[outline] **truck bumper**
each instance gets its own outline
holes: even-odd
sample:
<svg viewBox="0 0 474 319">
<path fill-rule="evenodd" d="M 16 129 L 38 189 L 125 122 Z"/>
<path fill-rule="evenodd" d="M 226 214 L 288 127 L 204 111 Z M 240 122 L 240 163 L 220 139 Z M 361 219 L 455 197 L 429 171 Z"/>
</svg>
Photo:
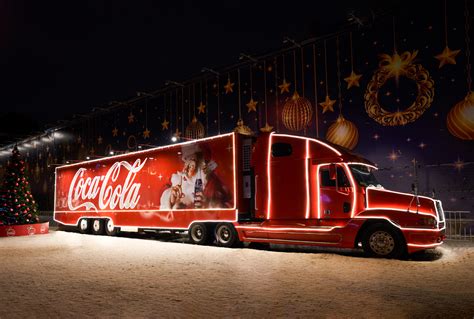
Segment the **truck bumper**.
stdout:
<svg viewBox="0 0 474 319">
<path fill-rule="evenodd" d="M 410 254 L 415 252 L 437 247 L 442 244 L 446 237 L 445 234 L 445 230 L 444 230 L 416 231 L 412 230 L 408 232 L 403 232 L 404 234 L 407 245 L 407 252 Z"/>
</svg>

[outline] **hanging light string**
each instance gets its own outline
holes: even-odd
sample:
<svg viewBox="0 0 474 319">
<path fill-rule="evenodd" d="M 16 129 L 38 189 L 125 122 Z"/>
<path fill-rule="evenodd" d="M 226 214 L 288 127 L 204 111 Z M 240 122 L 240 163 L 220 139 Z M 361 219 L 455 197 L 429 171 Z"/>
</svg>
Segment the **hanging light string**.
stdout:
<svg viewBox="0 0 474 319">
<path fill-rule="evenodd" d="M 393 16 L 392 19 L 392 23 L 393 39 L 393 45 L 395 55 L 397 53 L 396 36 L 396 27 L 395 16 Z"/>
<path fill-rule="evenodd" d="M 470 28 L 470 16 L 469 11 L 468 0 L 465 0 L 465 37 L 466 51 L 465 49 L 466 55 L 466 64 L 467 84 L 468 92 L 471 92 L 472 88 L 471 68 L 470 59 L 470 34 L 469 36 Z"/>
<path fill-rule="evenodd" d="M 297 92 L 297 76 L 296 72 L 297 74 L 296 67 L 296 50 L 294 50 L 293 53 L 293 62 L 294 78 L 294 91 Z"/>
<path fill-rule="evenodd" d="M 278 64 L 278 58 L 276 55 L 274 59 L 275 71 L 275 101 L 276 117 L 275 115 L 276 121 L 276 131 L 279 132 L 279 106 L 278 87 L 278 72 L 277 68 Z"/>
<path fill-rule="evenodd" d="M 192 122 L 191 121 L 190 114 L 191 116 L 191 86 L 188 86 L 188 92 L 187 96 L 188 104 L 188 123 Z"/>
<path fill-rule="evenodd" d="M 164 104 L 164 121 L 166 121 L 167 114 L 166 113 L 167 108 L 166 107 L 166 92 L 163 96 Z"/>
<path fill-rule="evenodd" d="M 193 115 L 195 118 L 195 108 L 196 110 L 195 104 L 196 106 L 195 99 L 195 83 L 193 83 L 193 109 L 192 107 L 193 111 Z"/>
<path fill-rule="evenodd" d="M 177 87 L 175 91 L 176 109 L 176 130 L 179 130 L 179 105 L 178 92 L 179 92 Z M 170 106 L 172 103 L 172 91 L 170 94 Z"/>
<path fill-rule="evenodd" d="M 264 94 L 265 112 L 265 117 L 266 125 L 268 122 L 268 116 L 267 99 L 267 77 L 266 60 L 264 60 Z"/>
<path fill-rule="evenodd" d="M 341 79 L 341 75 L 340 56 L 340 50 L 339 35 L 336 39 L 336 48 L 337 68 L 338 87 L 339 113 L 341 116 L 342 114 L 342 96 Z"/>
<path fill-rule="evenodd" d="M 324 44 L 324 54 L 325 72 L 325 82 L 326 96 L 329 96 L 328 81 L 328 75 L 327 58 L 327 43 L 325 39 Z"/>
<path fill-rule="evenodd" d="M 148 121 L 148 97 L 146 97 L 145 100 L 145 129 L 148 130 L 148 123 L 147 125 Z"/>
<path fill-rule="evenodd" d="M 206 112 L 205 110 L 206 124 L 206 133 L 209 134 L 209 121 L 208 117 L 209 111 L 208 98 L 208 80 L 206 77 L 205 84 L 205 104 L 207 105 L 208 109 Z"/>
<path fill-rule="evenodd" d="M 218 74 L 217 77 L 217 112 L 218 116 L 217 121 L 218 130 L 218 134 L 220 134 L 221 130 L 220 132 L 220 78 Z"/>
<path fill-rule="evenodd" d="M 354 66 L 353 51 L 353 47 L 352 32 L 350 32 L 350 50 L 351 66 L 351 71 L 354 72 Z"/>
<path fill-rule="evenodd" d="M 252 62 L 249 67 L 250 77 L 250 95 L 252 101 L 253 99 L 253 72 L 252 68 L 253 68 Z"/>
<path fill-rule="evenodd" d="M 312 45 L 313 55 L 313 69 L 314 89 L 314 95 L 315 115 L 316 133 L 316 137 L 319 138 L 319 130 L 318 111 L 318 99 L 317 80 L 317 75 L 316 56 L 316 51 L 315 44 Z"/>
<path fill-rule="evenodd" d="M 301 53 L 301 72 L 302 82 L 301 80 L 302 86 L 302 97 L 305 97 L 305 93 L 304 76 L 304 50 L 302 46 L 301 47 L 300 49 Z"/>
<path fill-rule="evenodd" d="M 242 120 L 241 103 L 241 82 L 240 73 L 240 69 L 237 70 L 238 78 L 238 105 L 239 117 L 239 121 Z"/>
<path fill-rule="evenodd" d="M 181 87 L 181 123 L 182 131 L 183 133 L 185 129 L 184 124 L 184 87 Z M 177 98 L 178 100 L 178 97 Z"/>
<path fill-rule="evenodd" d="M 444 26 L 445 40 L 445 44 L 447 48 L 448 46 L 448 29 L 447 12 L 447 0 L 444 0 Z"/>
<path fill-rule="evenodd" d="M 171 101 L 171 94 L 172 94 L 170 90 L 169 106 L 170 110 L 170 130 L 173 131 L 173 126 L 172 128 L 173 122 L 173 118 L 172 120 L 173 114 L 173 109 Z M 166 98 L 166 92 L 165 94 L 165 100 Z"/>
</svg>

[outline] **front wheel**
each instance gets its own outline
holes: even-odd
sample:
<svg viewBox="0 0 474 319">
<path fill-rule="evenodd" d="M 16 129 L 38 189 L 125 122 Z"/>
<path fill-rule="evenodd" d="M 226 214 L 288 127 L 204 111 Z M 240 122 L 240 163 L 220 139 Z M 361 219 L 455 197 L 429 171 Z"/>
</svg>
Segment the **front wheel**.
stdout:
<svg viewBox="0 0 474 319">
<path fill-rule="evenodd" d="M 365 253 L 369 256 L 383 258 L 398 258 L 402 257 L 405 251 L 404 241 L 402 235 L 397 231 L 391 227 L 387 226 L 388 225 L 378 223 L 370 226 L 365 232 L 361 242 Z"/>
<path fill-rule="evenodd" d="M 222 223 L 217 225 L 215 233 L 217 244 L 218 246 L 225 247 L 232 247 L 237 246 L 240 242 L 237 232 L 232 224 L 228 223 Z"/>
</svg>

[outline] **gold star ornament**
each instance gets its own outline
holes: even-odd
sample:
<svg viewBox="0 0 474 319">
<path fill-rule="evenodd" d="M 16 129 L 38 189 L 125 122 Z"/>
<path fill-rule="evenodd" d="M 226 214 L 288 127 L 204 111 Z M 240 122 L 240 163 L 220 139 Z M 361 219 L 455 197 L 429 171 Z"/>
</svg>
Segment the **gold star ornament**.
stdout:
<svg viewBox="0 0 474 319">
<path fill-rule="evenodd" d="M 360 87 L 359 81 L 362 76 L 362 74 L 356 74 L 353 70 L 350 75 L 343 80 L 347 82 L 347 89 L 349 89 L 352 87 Z"/>
<path fill-rule="evenodd" d="M 147 127 L 144 132 L 143 130 L 143 137 L 144 139 L 149 138 L 150 138 L 150 134 L 151 132 Z"/>
<path fill-rule="evenodd" d="M 260 128 L 260 131 L 263 132 L 271 132 L 273 130 L 273 126 L 270 126 L 267 122 L 264 127 Z"/>
<path fill-rule="evenodd" d="M 331 100 L 329 96 L 327 94 L 324 102 L 319 103 L 322 108 L 323 108 L 322 112 L 323 114 L 328 111 L 334 112 L 334 105 L 336 101 L 337 100 Z"/>
<path fill-rule="evenodd" d="M 198 109 L 198 114 L 205 113 L 205 111 L 206 105 L 202 103 L 202 102 L 201 100 L 200 104 L 197 109 Z"/>
<path fill-rule="evenodd" d="M 255 111 L 256 113 L 256 107 L 258 102 L 254 101 L 252 97 L 251 99 L 246 105 L 248 108 L 248 113 L 252 112 L 250 111 Z"/>
<path fill-rule="evenodd" d="M 229 77 L 228 80 L 225 86 L 224 85 L 225 93 L 228 94 L 233 92 L 233 87 L 235 83 L 232 83 Z"/>
<path fill-rule="evenodd" d="M 168 130 L 169 128 L 169 121 L 166 120 L 166 117 L 162 123 L 161 122 L 162 128 L 162 130 Z"/>
<path fill-rule="evenodd" d="M 98 145 L 99 144 L 102 144 L 103 143 L 103 139 L 100 135 L 97 140 Z"/>
<path fill-rule="evenodd" d="M 287 93 L 289 93 L 289 88 L 291 84 L 291 83 L 286 81 L 286 79 L 284 79 L 282 84 L 281 84 L 278 86 L 280 90 L 280 94 L 282 94 L 286 92 Z"/>
<path fill-rule="evenodd" d="M 129 123 L 133 123 L 135 119 L 135 117 L 133 113 L 131 111 L 128 117 L 128 121 Z"/>
<path fill-rule="evenodd" d="M 113 138 L 114 137 L 118 136 L 118 128 L 115 127 L 112 131 Z"/>
<path fill-rule="evenodd" d="M 451 64 L 455 65 L 456 64 L 455 57 L 459 54 L 461 50 L 450 50 L 449 47 L 446 46 L 443 51 L 443 52 L 434 57 L 440 61 L 439 68 L 441 68 L 445 65 L 447 64 Z"/>
</svg>

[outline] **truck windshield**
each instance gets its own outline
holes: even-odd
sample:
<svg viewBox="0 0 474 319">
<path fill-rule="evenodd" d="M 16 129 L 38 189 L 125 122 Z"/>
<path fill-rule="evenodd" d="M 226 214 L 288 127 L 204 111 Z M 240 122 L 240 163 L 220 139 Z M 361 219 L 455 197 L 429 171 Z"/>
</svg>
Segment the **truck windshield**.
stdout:
<svg viewBox="0 0 474 319">
<path fill-rule="evenodd" d="M 364 187 L 371 186 L 375 186 L 377 187 L 382 185 L 377 181 L 377 180 L 372 172 L 373 170 L 374 169 L 364 165 L 352 164 L 349 166 L 354 177 L 356 179 L 360 186 Z"/>
</svg>

